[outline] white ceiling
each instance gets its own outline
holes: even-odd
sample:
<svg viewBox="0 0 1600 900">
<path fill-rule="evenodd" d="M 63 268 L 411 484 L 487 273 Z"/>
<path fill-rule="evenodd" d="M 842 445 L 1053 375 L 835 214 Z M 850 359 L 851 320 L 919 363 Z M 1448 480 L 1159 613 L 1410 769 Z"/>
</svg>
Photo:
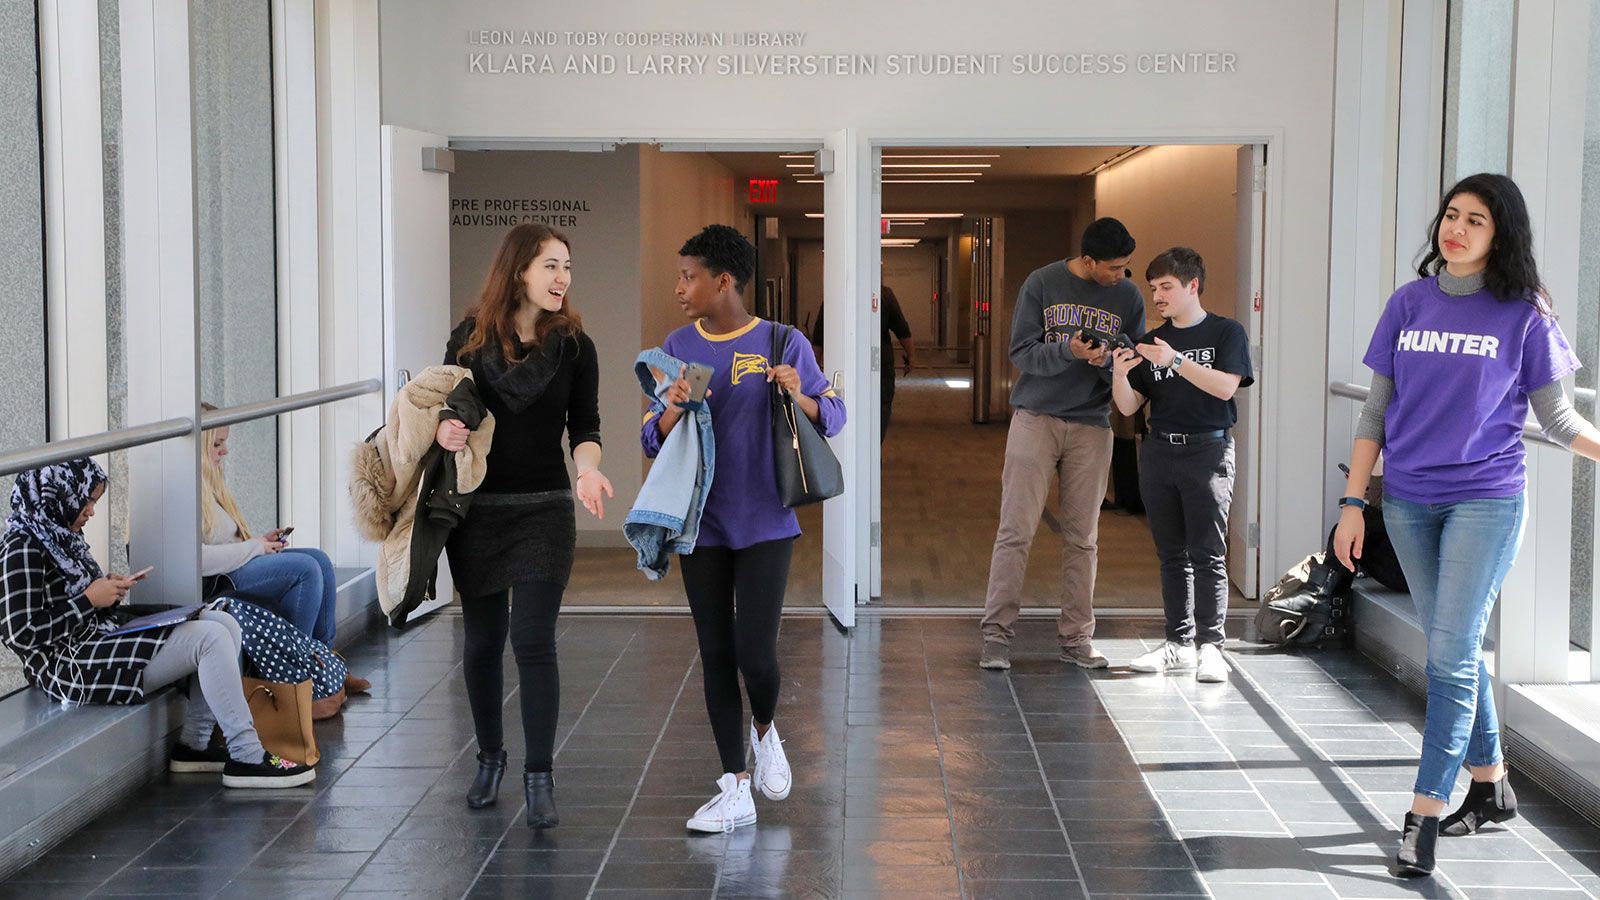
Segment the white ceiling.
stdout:
<svg viewBox="0 0 1600 900">
<path fill-rule="evenodd" d="M 975 171 L 984 173 L 974 181 L 979 184 L 986 180 L 1031 180 L 1083 176 L 1099 165 L 1130 149 L 1126 146 L 1099 146 L 1095 147 L 982 147 L 973 148 L 943 147 L 887 148 L 883 151 L 884 163 L 896 165 L 884 177 L 918 171 L 930 172 Z M 786 183 L 793 183 L 796 176 L 810 176 L 809 170 L 787 168 L 791 165 L 805 164 L 803 159 L 785 159 L 774 153 L 732 153 L 716 152 L 709 155 L 728 168 L 739 178 L 777 178 Z M 903 168 L 899 165 L 938 164 L 922 168 Z M 958 157 L 965 155 L 967 159 L 930 157 Z M 896 158 L 912 155 L 919 158 Z M 954 166 L 970 166 L 958 170 Z"/>
</svg>

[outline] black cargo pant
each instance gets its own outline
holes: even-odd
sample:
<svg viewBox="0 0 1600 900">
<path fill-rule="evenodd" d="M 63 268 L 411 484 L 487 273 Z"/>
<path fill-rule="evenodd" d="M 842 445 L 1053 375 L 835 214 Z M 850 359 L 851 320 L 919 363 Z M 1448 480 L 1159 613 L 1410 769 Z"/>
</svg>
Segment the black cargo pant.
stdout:
<svg viewBox="0 0 1600 900">
<path fill-rule="evenodd" d="M 1140 461 L 1140 489 L 1159 559 L 1167 640 L 1187 644 L 1223 644 L 1228 592 L 1226 565 L 1227 526 L 1234 481 L 1234 446 L 1231 436 L 1196 443 L 1173 444 L 1152 433 L 1143 443 Z"/>
</svg>

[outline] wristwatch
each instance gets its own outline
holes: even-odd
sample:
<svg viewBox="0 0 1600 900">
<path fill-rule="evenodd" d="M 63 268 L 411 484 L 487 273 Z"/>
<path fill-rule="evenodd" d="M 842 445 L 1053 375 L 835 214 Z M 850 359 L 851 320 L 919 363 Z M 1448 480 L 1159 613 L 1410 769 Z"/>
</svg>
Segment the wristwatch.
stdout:
<svg viewBox="0 0 1600 900">
<path fill-rule="evenodd" d="M 1174 372 L 1177 372 L 1184 360 L 1182 353 L 1175 353 L 1173 361 L 1170 365 L 1170 369 Z"/>
<path fill-rule="evenodd" d="M 1350 496 L 1340 498 L 1337 505 L 1342 508 L 1347 506 L 1356 508 L 1364 511 L 1368 508 L 1368 504 L 1364 499 Z"/>
</svg>

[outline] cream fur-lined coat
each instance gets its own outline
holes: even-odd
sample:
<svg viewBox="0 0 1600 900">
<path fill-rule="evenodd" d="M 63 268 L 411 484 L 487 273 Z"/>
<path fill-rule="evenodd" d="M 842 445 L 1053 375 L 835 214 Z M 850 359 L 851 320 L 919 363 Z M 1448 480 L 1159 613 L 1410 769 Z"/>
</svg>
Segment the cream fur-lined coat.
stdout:
<svg viewBox="0 0 1600 900">
<path fill-rule="evenodd" d="M 447 406 L 446 400 L 462 379 L 471 379 L 470 369 L 457 366 L 432 366 L 423 370 L 399 391 L 387 415 L 386 424 L 373 437 L 357 446 L 352 456 L 352 475 L 349 486 L 358 528 L 366 538 L 380 543 L 376 575 L 380 604 L 388 615 L 406 592 L 411 573 L 409 569 L 410 549 L 423 469 L 420 462 L 435 441 L 439 412 Z M 484 479 L 494 427 L 493 417 L 487 415 L 479 427 L 470 433 L 466 447 L 455 454 L 458 493 L 472 493 Z"/>
</svg>

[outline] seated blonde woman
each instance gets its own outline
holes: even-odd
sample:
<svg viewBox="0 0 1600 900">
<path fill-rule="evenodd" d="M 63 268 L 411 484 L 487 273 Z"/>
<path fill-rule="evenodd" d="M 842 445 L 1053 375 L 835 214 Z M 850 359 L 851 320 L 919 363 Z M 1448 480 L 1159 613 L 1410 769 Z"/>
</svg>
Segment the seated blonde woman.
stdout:
<svg viewBox="0 0 1600 900">
<path fill-rule="evenodd" d="M 329 556 L 317 548 L 289 548 L 286 528 L 275 528 L 257 537 L 253 536 L 224 480 L 222 460 L 228 455 L 228 426 L 203 431 L 201 575 L 211 583 L 225 578 L 226 583 L 207 591 L 212 595 L 230 586 L 282 616 L 300 631 L 331 647 L 335 645 L 337 580 Z M 370 688 L 368 680 L 349 676 L 344 687 L 348 693 L 360 693 Z M 208 411 L 217 409 L 209 404 L 201 404 Z"/>
</svg>

